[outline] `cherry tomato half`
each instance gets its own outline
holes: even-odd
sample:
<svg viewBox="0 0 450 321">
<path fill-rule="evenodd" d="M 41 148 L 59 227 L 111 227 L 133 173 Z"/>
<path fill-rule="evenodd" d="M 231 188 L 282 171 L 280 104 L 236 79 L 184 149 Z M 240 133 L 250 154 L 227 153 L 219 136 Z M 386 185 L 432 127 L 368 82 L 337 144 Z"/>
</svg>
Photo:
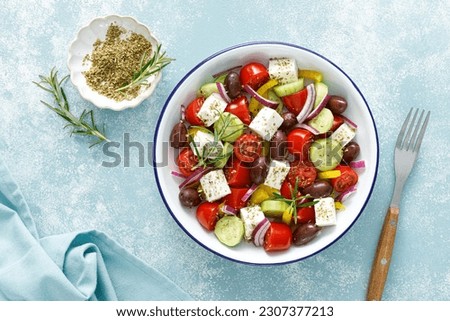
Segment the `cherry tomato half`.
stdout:
<svg viewBox="0 0 450 321">
<path fill-rule="evenodd" d="M 297 208 L 297 222 L 302 224 L 310 222 L 311 223 L 315 223 L 315 211 L 313 206 L 309 206 L 311 207 L 307 207 Z"/>
<path fill-rule="evenodd" d="M 308 95 L 308 92 L 306 88 L 303 89 L 293 94 L 286 96 L 282 97 L 283 104 L 285 105 L 288 110 L 296 115 L 298 115 L 303 108 L 307 99 Z"/>
<path fill-rule="evenodd" d="M 185 148 L 180 151 L 176 163 L 178 166 L 181 173 L 186 177 L 192 174 L 193 167 L 198 163 L 198 158 L 190 148 Z"/>
<path fill-rule="evenodd" d="M 245 164 L 238 159 L 232 159 L 230 166 L 226 166 L 224 169 L 224 173 L 228 183 L 229 187 L 245 187 L 251 185 L 250 168 L 246 167 Z"/>
<path fill-rule="evenodd" d="M 185 114 L 185 118 L 191 125 L 196 126 L 203 126 L 204 124 L 203 122 L 197 115 L 202 106 L 203 103 L 205 99 L 204 97 L 199 97 L 195 99 L 186 107 Z"/>
<path fill-rule="evenodd" d="M 280 193 L 284 198 L 288 199 L 292 199 L 292 194 L 294 190 L 294 186 L 296 185 L 292 185 L 290 181 L 287 179 L 285 179 L 282 184 L 281 188 L 280 189 Z M 297 191 L 297 195 L 294 197 L 298 198 L 302 195 L 300 191 Z"/>
<path fill-rule="evenodd" d="M 249 109 L 249 104 L 247 99 L 245 96 L 241 96 L 231 101 L 227 106 L 225 110 L 227 112 L 229 112 L 237 116 L 244 124 L 248 125 L 251 121 Z"/>
<path fill-rule="evenodd" d="M 214 230 L 216 223 L 218 219 L 219 207 L 220 204 L 216 202 L 204 202 L 199 205 L 196 211 L 196 215 L 197 219 L 202 226 L 206 229 L 210 231 Z"/>
<path fill-rule="evenodd" d="M 333 123 L 331 128 L 330 131 L 333 132 L 338 128 L 344 123 L 344 119 L 340 116 L 338 115 L 334 115 Z"/>
<path fill-rule="evenodd" d="M 292 240 L 292 235 L 291 228 L 287 224 L 276 222 L 271 222 L 270 226 L 265 236 L 264 243 L 264 249 L 268 252 L 286 250 L 291 246 Z"/>
<path fill-rule="evenodd" d="M 267 69 L 262 63 L 253 62 L 243 66 L 240 71 L 240 81 L 243 87 L 247 84 L 254 89 L 256 89 L 269 80 L 270 77 Z"/>
<path fill-rule="evenodd" d="M 234 153 L 238 159 L 244 162 L 252 162 L 256 160 L 261 154 L 262 150 L 262 142 L 259 137 L 253 134 L 244 134 L 239 137 L 236 141 L 234 145 Z"/>
<path fill-rule="evenodd" d="M 331 179 L 331 183 L 333 187 L 336 192 L 342 192 L 355 185 L 358 181 L 358 175 L 351 167 L 344 165 L 338 165 L 335 169 L 335 170 L 339 170 L 341 171 L 341 175 L 337 178 Z"/>
<path fill-rule="evenodd" d="M 287 145 L 288 151 L 292 154 L 297 158 L 304 161 L 308 160 L 309 148 L 312 142 L 314 137 L 312 133 L 305 129 L 300 128 L 296 128 L 289 132 L 287 136 Z"/>
<path fill-rule="evenodd" d="M 298 188 L 304 188 L 310 186 L 315 180 L 317 176 L 317 170 L 313 166 L 309 166 L 299 161 L 295 161 L 291 163 L 289 172 L 287 178 L 291 185 L 294 187 L 297 181 Z"/>
<path fill-rule="evenodd" d="M 232 188 L 234 187 L 230 188 L 231 192 L 231 194 L 227 195 L 224 199 L 225 204 L 226 204 L 238 210 L 246 206 L 246 202 L 242 201 L 243 196 L 245 195 L 248 190 L 248 188 Z"/>
</svg>

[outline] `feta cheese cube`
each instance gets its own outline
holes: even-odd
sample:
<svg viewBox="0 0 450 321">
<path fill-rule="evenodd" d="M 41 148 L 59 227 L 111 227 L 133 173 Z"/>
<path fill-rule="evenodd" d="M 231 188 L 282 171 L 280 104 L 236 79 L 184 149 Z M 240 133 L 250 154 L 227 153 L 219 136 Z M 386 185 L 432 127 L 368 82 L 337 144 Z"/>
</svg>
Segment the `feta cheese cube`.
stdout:
<svg viewBox="0 0 450 321">
<path fill-rule="evenodd" d="M 240 210 L 240 216 L 244 223 L 244 227 L 245 231 L 244 237 L 247 241 L 252 239 L 252 234 L 254 230 L 259 223 L 265 219 L 264 213 L 262 211 L 260 207 L 261 206 L 256 205 L 255 206 L 245 207 Z"/>
<path fill-rule="evenodd" d="M 279 82 L 279 84 L 284 84 L 294 82 L 298 80 L 298 69 L 296 60 L 291 58 L 273 58 L 269 60 L 269 65 L 268 70 L 269 74 L 272 79 L 277 79 Z"/>
<path fill-rule="evenodd" d="M 316 225 L 321 227 L 325 226 L 336 225 L 336 212 L 334 200 L 332 197 L 328 197 L 324 198 L 316 199 L 313 201 L 318 201 L 314 206 L 315 211 L 315 215 Z"/>
<path fill-rule="evenodd" d="M 252 121 L 248 127 L 265 140 L 270 141 L 270 140 L 281 125 L 283 123 L 283 119 L 275 110 L 268 107 L 263 107 L 258 113 Z"/>
<path fill-rule="evenodd" d="M 211 126 L 214 122 L 218 120 L 221 113 L 226 109 L 227 104 L 221 97 L 219 93 L 213 93 L 209 96 L 208 96 L 202 105 L 197 115 L 204 123 L 206 127 Z"/>
<path fill-rule="evenodd" d="M 223 143 L 220 141 L 214 141 L 214 135 L 210 133 L 198 130 L 193 137 L 190 146 L 195 155 L 199 157 L 206 154 L 204 150 L 206 145 L 210 149 L 207 153 L 207 158 L 215 158 L 219 154 L 220 154 L 223 149 Z"/>
<path fill-rule="evenodd" d="M 340 142 L 342 146 L 344 146 L 352 140 L 356 135 L 356 130 L 348 125 L 347 123 L 344 123 L 334 131 L 330 137 L 334 140 Z"/>
<path fill-rule="evenodd" d="M 232 193 L 231 191 L 224 174 L 223 170 L 215 170 L 208 173 L 203 176 L 200 180 L 200 184 L 208 202 L 212 202 L 218 200 L 227 195 Z"/>
<path fill-rule="evenodd" d="M 280 189 L 282 184 L 286 177 L 290 169 L 290 164 L 286 161 L 284 161 L 272 160 L 270 164 L 269 168 L 264 184 L 265 185 L 278 190 Z"/>
</svg>

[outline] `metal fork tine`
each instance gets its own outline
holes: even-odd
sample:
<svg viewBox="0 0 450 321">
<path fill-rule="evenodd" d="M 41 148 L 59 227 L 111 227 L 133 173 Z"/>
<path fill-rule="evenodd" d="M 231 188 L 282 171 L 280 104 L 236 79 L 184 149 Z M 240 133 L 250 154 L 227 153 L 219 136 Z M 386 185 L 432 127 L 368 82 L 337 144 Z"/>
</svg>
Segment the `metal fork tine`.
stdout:
<svg viewBox="0 0 450 321">
<path fill-rule="evenodd" d="M 413 150 L 416 142 L 417 133 L 418 133 L 420 126 L 422 123 L 422 119 L 425 111 L 423 109 L 422 111 L 419 118 L 419 119 L 416 124 L 412 123 L 411 126 L 412 128 L 414 125 L 414 131 L 408 143 L 407 141 L 406 151 L 411 150 Z"/>
<path fill-rule="evenodd" d="M 402 144 L 401 149 L 402 149 L 405 147 L 407 147 L 407 145 L 411 138 L 412 130 L 414 126 L 416 118 L 418 113 L 418 109 L 417 109 L 414 114 L 413 118 L 409 126 L 405 137 Z"/>
<path fill-rule="evenodd" d="M 425 132 L 429 119 L 430 115 L 430 111 L 429 110 L 426 116 L 425 120 L 422 126 L 417 140 L 413 150 L 414 152 L 418 152 L 420 148 Z"/>
<path fill-rule="evenodd" d="M 400 132 L 397 139 L 396 143 L 396 147 L 401 148 L 402 143 L 405 131 L 409 121 L 411 114 L 413 110 L 414 109 L 411 109 L 408 114 L 403 124 Z"/>
</svg>

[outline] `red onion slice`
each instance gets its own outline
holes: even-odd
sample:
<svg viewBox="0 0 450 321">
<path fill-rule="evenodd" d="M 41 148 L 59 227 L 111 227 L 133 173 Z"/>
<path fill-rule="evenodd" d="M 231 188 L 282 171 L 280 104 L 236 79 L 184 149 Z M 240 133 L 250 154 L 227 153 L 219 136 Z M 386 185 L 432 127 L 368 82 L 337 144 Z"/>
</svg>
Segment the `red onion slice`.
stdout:
<svg viewBox="0 0 450 321">
<path fill-rule="evenodd" d="M 365 161 L 363 160 L 360 160 L 356 161 L 352 161 L 349 163 L 350 167 L 355 168 L 353 169 L 358 169 L 365 168 L 366 164 L 365 166 Z"/>
<path fill-rule="evenodd" d="M 239 66 L 235 66 L 225 70 L 219 72 L 212 75 L 213 78 L 216 78 L 222 75 L 234 70 L 242 67 L 242 65 L 237 65 Z"/>
<path fill-rule="evenodd" d="M 175 171 L 171 171 L 171 175 L 172 175 L 179 178 L 185 178 L 185 176 L 179 172 Z"/>
<path fill-rule="evenodd" d="M 306 87 L 307 93 L 307 99 L 303 108 L 297 116 L 297 120 L 300 124 L 304 122 L 306 118 L 310 113 L 314 105 L 315 91 L 315 89 L 314 84 L 310 84 Z"/>
<path fill-rule="evenodd" d="M 318 131 L 314 128 L 304 123 L 300 124 L 299 124 L 294 127 L 297 128 L 302 128 L 307 130 L 313 134 L 314 135 L 318 135 L 320 134 L 319 131 Z"/>
<path fill-rule="evenodd" d="M 260 103 L 265 106 L 272 108 L 277 108 L 279 104 L 279 102 L 273 101 L 265 98 L 258 93 L 252 88 L 247 84 L 244 87 L 245 91 L 251 95 L 253 97 Z"/>
<path fill-rule="evenodd" d="M 230 215 L 236 215 L 238 214 L 238 210 L 233 207 L 229 205 L 225 204 L 226 205 L 223 205 L 222 209 L 221 209 L 223 213 Z"/>
<path fill-rule="evenodd" d="M 182 104 L 180 110 L 180 117 L 181 121 L 183 121 L 184 123 L 185 120 L 186 106 Z"/>
<path fill-rule="evenodd" d="M 305 121 L 308 121 L 312 119 L 318 115 L 327 104 L 330 97 L 329 95 L 325 95 L 321 102 L 318 105 L 305 119 Z"/>
<path fill-rule="evenodd" d="M 255 228 L 253 231 L 252 235 L 253 241 L 256 246 L 263 246 L 264 244 L 264 238 L 266 233 L 270 227 L 270 221 L 266 218 L 264 218 Z"/>
<path fill-rule="evenodd" d="M 219 93 L 223 100 L 230 104 L 231 100 L 226 91 L 225 87 L 222 83 L 218 82 L 217 81 L 216 85 L 218 89 Z"/>
<path fill-rule="evenodd" d="M 243 202 L 247 202 L 250 197 L 257 188 L 259 186 L 255 184 L 253 184 L 247 191 L 243 196 L 241 200 Z"/>
<path fill-rule="evenodd" d="M 187 185 L 189 185 L 200 180 L 210 169 L 211 168 L 198 168 L 179 185 L 179 187 L 180 189 Z"/>
<path fill-rule="evenodd" d="M 356 123 L 355 123 L 347 117 L 343 115 L 340 115 L 341 118 L 353 129 L 357 129 L 357 127 L 358 127 Z"/>
<path fill-rule="evenodd" d="M 336 201 L 344 202 L 351 194 L 355 193 L 357 189 L 356 188 L 355 186 L 352 186 L 350 187 L 339 195 L 339 196 L 336 197 Z"/>
</svg>

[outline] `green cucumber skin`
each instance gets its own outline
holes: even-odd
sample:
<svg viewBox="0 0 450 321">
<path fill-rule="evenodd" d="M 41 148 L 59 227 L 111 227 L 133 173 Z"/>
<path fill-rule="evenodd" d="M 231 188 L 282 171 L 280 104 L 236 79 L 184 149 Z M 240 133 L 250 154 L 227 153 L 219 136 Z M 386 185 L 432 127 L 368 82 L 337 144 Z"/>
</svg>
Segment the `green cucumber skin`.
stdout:
<svg viewBox="0 0 450 321">
<path fill-rule="evenodd" d="M 213 93 L 218 93 L 219 91 L 215 82 L 213 83 L 207 83 L 201 86 L 198 92 L 198 95 L 206 98 L 208 97 Z"/>
<path fill-rule="evenodd" d="M 310 160 L 318 171 L 326 171 L 334 169 L 342 160 L 343 152 L 342 146 L 339 142 L 334 140 L 330 138 L 322 138 L 324 139 L 319 139 L 313 142 L 309 150 L 309 156 Z"/>
<path fill-rule="evenodd" d="M 227 142 L 225 142 L 224 145 L 224 147 L 222 151 L 222 158 L 213 164 L 217 168 L 223 168 L 226 164 L 233 151 L 233 145 Z M 225 156 L 228 154 L 228 157 Z"/>
<path fill-rule="evenodd" d="M 312 119 L 307 124 L 315 129 L 321 134 L 328 132 L 331 128 L 333 124 L 334 118 L 333 114 L 332 113 L 329 109 L 325 108 L 323 108 L 317 116 Z"/>
<path fill-rule="evenodd" d="M 236 216 L 224 216 L 217 222 L 215 227 L 214 232 L 219 241 L 225 245 L 230 246 L 228 247 L 233 247 L 239 244 L 242 240 L 244 236 L 244 224 L 242 220 Z"/>
<path fill-rule="evenodd" d="M 294 82 L 289 83 L 281 85 L 278 85 L 272 88 L 278 97 L 282 97 L 290 95 L 295 93 L 301 90 L 304 86 L 304 80 L 305 79 L 301 78 L 300 79 Z"/>
<path fill-rule="evenodd" d="M 285 210 L 289 207 L 288 204 L 283 201 L 279 200 L 266 200 L 261 203 L 261 209 L 264 213 L 265 215 L 269 217 L 278 218 L 282 216 Z"/>
</svg>

